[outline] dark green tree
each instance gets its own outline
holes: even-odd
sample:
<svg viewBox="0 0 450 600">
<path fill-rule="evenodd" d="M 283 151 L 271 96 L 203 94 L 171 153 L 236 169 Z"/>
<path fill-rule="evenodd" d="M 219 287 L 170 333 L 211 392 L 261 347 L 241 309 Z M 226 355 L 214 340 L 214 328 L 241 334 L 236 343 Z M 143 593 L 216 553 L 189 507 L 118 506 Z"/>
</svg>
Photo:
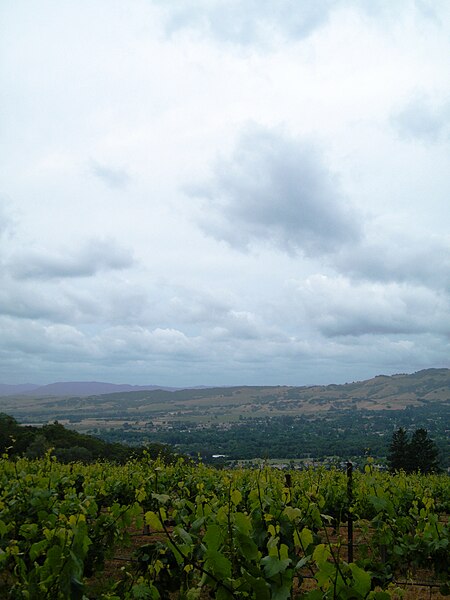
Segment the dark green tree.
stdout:
<svg viewBox="0 0 450 600">
<path fill-rule="evenodd" d="M 410 456 L 409 448 L 410 444 L 408 434 L 404 428 L 400 427 L 398 430 L 394 431 L 387 458 L 390 471 L 394 471 L 403 469 L 408 472 L 410 468 L 409 462 Z"/>
<path fill-rule="evenodd" d="M 403 470 L 408 473 L 414 472 L 419 470 L 423 473 L 439 472 L 438 450 L 433 440 L 429 438 L 427 430 L 421 428 L 416 430 L 413 434 L 410 440 L 405 428 L 400 428 L 394 431 L 389 449 L 389 453 L 387 458 L 390 471 Z"/>
<path fill-rule="evenodd" d="M 1 453 L 5 452 L 7 448 L 9 448 L 14 445 L 14 440 L 17 436 L 19 426 L 16 420 L 12 417 L 4 413 L 0 413 L 0 451 Z"/>
<path fill-rule="evenodd" d="M 430 473 L 439 471 L 438 450 L 433 440 L 429 437 L 426 429 L 420 428 L 413 433 L 409 447 L 410 461 L 414 471 L 419 470 L 423 473 Z"/>
<path fill-rule="evenodd" d="M 81 446 L 73 446 L 69 448 L 61 448 L 55 449 L 54 453 L 58 461 L 66 463 L 75 462 L 79 462 L 88 463 L 93 461 L 93 456 L 91 452 L 86 448 Z"/>
<path fill-rule="evenodd" d="M 25 453 L 26 457 L 31 459 L 40 458 L 45 454 L 48 449 L 49 451 L 50 445 L 45 436 L 39 433 L 40 434 L 36 434 L 34 438 L 28 447 Z"/>
</svg>

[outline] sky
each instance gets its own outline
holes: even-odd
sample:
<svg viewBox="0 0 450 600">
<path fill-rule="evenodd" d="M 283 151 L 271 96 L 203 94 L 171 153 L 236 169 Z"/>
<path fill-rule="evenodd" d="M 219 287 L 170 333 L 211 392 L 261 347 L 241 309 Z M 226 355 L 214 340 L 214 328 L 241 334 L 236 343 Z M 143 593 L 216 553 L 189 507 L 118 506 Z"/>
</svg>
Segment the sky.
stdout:
<svg viewBox="0 0 450 600">
<path fill-rule="evenodd" d="M 180 0 L 2 0 L 0 14 L 0 383 L 88 380 L 178 386 L 213 385 L 302 385 L 351 382 L 380 374 L 407 373 L 430 367 L 450 367 L 450 2 L 444 0 Z"/>
</svg>

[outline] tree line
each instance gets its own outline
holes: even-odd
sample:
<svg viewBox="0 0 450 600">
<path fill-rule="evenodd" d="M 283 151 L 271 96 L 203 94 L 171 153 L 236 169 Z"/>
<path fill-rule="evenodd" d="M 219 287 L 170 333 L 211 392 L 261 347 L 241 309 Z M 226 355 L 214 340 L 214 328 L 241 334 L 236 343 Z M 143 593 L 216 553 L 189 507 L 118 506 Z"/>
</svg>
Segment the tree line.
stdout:
<svg viewBox="0 0 450 600">
<path fill-rule="evenodd" d="M 90 435 L 82 434 L 66 428 L 56 421 L 41 427 L 23 426 L 10 416 L 0 412 L 0 453 L 7 452 L 9 456 L 25 456 L 32 459 L 41 457 L 51 448 L 54 455 L 61 462 L 81 461 L 87 463 L 99 460 L 108 460 L 120 463 L 124 463 L 131 458 L 139 457 L 144 451 L 153 458 L 159 456 L 170 463 L 176 455 L 169 445 L 157 442 L 133 447 L 119 442 L 109 442 Z M 423 473 L 439 472 L 439 454 L 437 446 L 429 436 L 426 429 L 421 428 L 414 431 L 411 438 L 405 428 L 400 427 L 393 433 L 387 456 L 387 463 L 391 471 L 403 470 L 407 473 L 419 471 Z M 289 428 L 284 428 L 287 435 L 281 439 L 283 448 L 278 449 L 281 453 L 286 452 L 287 437 L 292 438 L 295 432 Z M 257 457 L 258 449 L 253 447 L 251 459 Z M 202 436 L 200 431 L 192 431 L 193 437 Z M 238 447 L 239 441 L 235 440 Z"/>
<path fill-rule="evenodd" d="M 391 471 L 403 470 L 407 473 L 410 473 L 419 471 L 423 473 L 431 473 L 439 471 L 438 450 L 434 441 L 430 438 L 426 429 L 420 428 L 413 432 L 411 438 L 405 429 L 401 427 L 393 433 L 391 444 L 389 445 L 388 464 Z"/>
<path fill-rule="evenodd" d="M 421 408 L 402 411 L 347 410 L 309 416 L 278 416 L 242 417 L 238 421 L 225 424 L 215 420 L 199 427 L 192 421 L 171 421 L 169 426 L 147 426 L 128 424 L 120 428 L 98 430 L 97 434 L 104 440 L 138 446 L 145 440 L 168 444 L 176 448 L 179 452 L 195 457 L 199 454 L 208 462 L 214 454 L 226 455 L 227 460 L 250 460 L 256 458 L 281 459 L 286 460 L 306 458 L 323 460 L 331 456 L 344 460 L 356 460 L 369 456 L 384 462 L 389 452 L 392 432 L 401 427 L 408 431 L 413 430 L 430 418 L 428 431 L 438 447 L 440 460 L 444 468 L 450 467 L 450 441 L 446 432 L 450 412 L 443 406 L 435 405 L 433 409 L 428 408 L 428 412 Z"/>
<path fill-rule="evenodd" d="M 10 457 L 25 456 L 32 459 L 42 457 L 51 448 L 54 456 L 61 462 L 66 463 L 76 461 L 87 463 L 99 460 L 107 460 L 119 463 L 124 463 L 131 458 L 138 457 L 145 451 L 152 458 L 161 457 L 168 462 L 176 457 L 168 445 L 153 443 L 135 448 L 119 443 L 109 443 L 90 435 L 81 434 L 66 428 L 56 421 L 41 427 L 29 426 L 21 426 L 13 417 L 0 412 L 0 454 L 7 453 Z"/>
</svg>

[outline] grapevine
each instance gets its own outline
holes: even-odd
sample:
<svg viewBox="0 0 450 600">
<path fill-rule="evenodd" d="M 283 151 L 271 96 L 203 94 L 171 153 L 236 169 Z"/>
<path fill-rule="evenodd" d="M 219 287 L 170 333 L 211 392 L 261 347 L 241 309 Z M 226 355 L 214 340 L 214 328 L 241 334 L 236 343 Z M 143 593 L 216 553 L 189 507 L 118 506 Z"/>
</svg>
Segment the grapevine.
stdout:
<svg viewBox="0 0 450 600">
<path fill-rule="evenodd" d="M 385 600 L 392 597 L 393 581 L 400 576 L 409 577 L 418 569 L 427 569 L 445 592 L 449 584 L 449 529 L 448 516 L 450 487 L 448 475 L 390 474 L 375 471 L 369 463 L 364 473 L 354 472 L 352 495 L 348 495 L 346 474 L 342 471 L 318 469 L 286 474 L 273 468 L 220 470 L 182 460 L 170 465 L 147 457 L 119 466 L 107 462 L 61 464 L 49 453 L 41 460 L 0 459 L 0 593 L 2 598 L 38 600 L 84 599 L 114 600 L 138 598 L 192 600 L 210 595 L 221 600 L 248 598 L 267 600 L 345 598 Z M 129 561 L 108 580 L 104 581 L 100 591 L 93 591 L 91 581 L 116 554 L 131 544 L 131 532 L 144 532 L 146 541 L 134 549 Z M 349 562 L 345 526 L 350 517 L 357 532 L 355 559 Z"/>
</svg>

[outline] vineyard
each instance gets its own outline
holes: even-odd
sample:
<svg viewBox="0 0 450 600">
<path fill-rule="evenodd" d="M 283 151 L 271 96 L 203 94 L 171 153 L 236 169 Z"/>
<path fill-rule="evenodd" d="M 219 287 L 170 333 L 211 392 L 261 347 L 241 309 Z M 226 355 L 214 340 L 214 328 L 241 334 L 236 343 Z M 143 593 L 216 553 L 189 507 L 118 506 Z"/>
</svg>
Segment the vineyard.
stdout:
<svg viewBox="0 0 450 600">
<path fill-rule="evenodd" d="M 438 597 L 449 592 L 450 567 L 449 550 L 450 477 L 443 475 L 391 475 L 374 470 L 369 460 L 364 472 L 355 472 L 350 480 L 346 471 L 318 469 L 285 473 L 268 467 L 259 469 L 221 470 L 181 460 L 169 465 L 146 458 L 119 466 L 105 462 L 86 465 L 79 463 L 61 464 L 49 452 L 43 460 L 9 459 L 5 455 L 0 464 L 0 598 L 43 600 L 197 599 L 216 598 L 220 600 L 254 598 L 258 600 L 317 599 L 373 599 Z M 426 587 L 424 597 L 411 591 L 417 582 Z"/>
</svg>

